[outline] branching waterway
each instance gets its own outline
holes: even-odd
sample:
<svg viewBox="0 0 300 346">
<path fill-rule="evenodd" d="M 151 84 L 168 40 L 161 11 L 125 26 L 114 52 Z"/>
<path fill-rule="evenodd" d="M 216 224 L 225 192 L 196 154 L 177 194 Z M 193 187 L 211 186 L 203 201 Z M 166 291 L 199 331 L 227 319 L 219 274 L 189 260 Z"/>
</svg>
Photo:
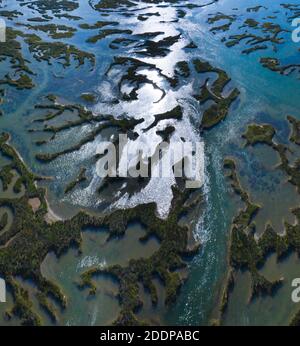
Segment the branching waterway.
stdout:
<svg viewBox="0 0 300 346">
<path fill-rule="evenodd" d="M 299 259 L 289 252 L 300 252 L 297 237 L 299 216 L 293 209 L 299 207 L 299 105 L 299 44 L 292 41 L 292 19 L 300 15 L 300 6 L 277 1 L 191 0 L 154 1 L 148 0 L 95 0 L 43 1 L 1 0 L 0 17 L 6 21 L 6 42 L 0 42 L 0 130 L 10 135 L 0 137 L 0 274 L 8 283 L 8 302 L 0 307 L 0 324 L 47 324 L 79 325 L 136 324 L 140 323 L 201 325 L 216 324 L 256 324 L 258 314 L 260 324 L 288 324 L 299 308 L 290 301 L 291 279 L 299 270 Z M 173 167 L 167 177 L 117 178 L 101 179 L 96 167 L 102 157 L 98 150 L 103 142 L 116 142 L 120 134 L 127 135 L 129 149 L 144 148 L 146 161 L 150 160 L 161 143 L 200 143 L 202 150 L 199 175 L 200 189 L 186 189 L 186 177 L 176 178 Z M 267 225 L 271 225 L 276 235 L 297 234 L 284 240 L 288 252 L 278 266 L 271 245 L 266 250 L 258 239 L 265 233 Z M 248 238 L 242 244 L 245 251 L 237 254 L 242 245 L 234 238 L 236 229 Z M 32 250 L 25 248 L 24 238 L 32 241 Z M 254 258 L 252 240 L 257 242 L 257 258 Z M 125 158 L 121 154 L 117 168 L 123 167 Z M 289 234 L 287 223 L 295 227 Z"/>
</svg>

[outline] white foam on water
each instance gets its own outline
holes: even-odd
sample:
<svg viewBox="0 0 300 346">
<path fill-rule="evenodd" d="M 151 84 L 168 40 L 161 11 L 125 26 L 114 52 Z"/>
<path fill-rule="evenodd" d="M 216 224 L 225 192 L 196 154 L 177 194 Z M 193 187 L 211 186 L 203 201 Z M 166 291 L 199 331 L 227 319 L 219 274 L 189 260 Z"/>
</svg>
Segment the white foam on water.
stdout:
<svg viewBox="0 0 300 346">
<path fill-rule="evenodd" d="M 171 205 L 173 197 L 172 186 L 176 185 L 175 177 L 171 166 L 168 176 L 152 177 L 146 187 L 131 196 L 127 193 L 122 196 L 112 207 L 125 209 L 128 208 L 132 208 L 140 204 L 145 204 L 154 202 L 157 206 L 157 213 L 162 218 L 167 218 Z M 160 137 L 156 135 L 156 131 L 167 122 L 175 126 L 176 130 L 170 141 L 171 144 L 181 142 L 181 137 L 192 143 L 201 143 L 198 135 L 190 121 L 190 119 L 189 108 L 188 111 L 184 110 L 184 115 L 177 127 L 177 121 L 173 119 L 169 120 L 161 121 L 157 127 L 140 136 L 139 139 L 134 142 L 130 142 L 131 145 L 139 148 L 143 148 L 143 152 L 150 156 L 153 155 L 157 146 L 161 141 Z M 205 177 L 204 170 L 200 169 L 196 176 L 196 180 L 200 181 L 200 185 L 203 184 Z M 203 151 L 200 158 L 201 162 L 200 166 L 204 168 L 205 161 L 204 156 L 204 145 L 202 145 Z M 157 169 L 158 164 L 153 167 Z M 120 163 L 122 164 L 122 159 Z"/>
<path fill-rule="evenodd" d="M 107 263 L 105 259 L 101 260 L 99 258 L 97 255 L 92 256 L 88 255 L 86 256 L 78 262 L 77 266 L 76 271 L 79 271 L 80 269 L 93 267 L 104 268 L 107 266 Z"/>
<path fill-rule="evenodd" d="M 171 188 L 175 183 L 175 178 L 152 178 L 147 186 L 140 192 L 135 194 L 130 197 L 128 193 L 124 194 L 114 205 L 114 207 L 122 209 L 132 208 L 136 206 L 141 204 L 156 203 L 158 215 L 162 218 L 167 218 L 171 205 L 173 194 Z"/>
</svg>

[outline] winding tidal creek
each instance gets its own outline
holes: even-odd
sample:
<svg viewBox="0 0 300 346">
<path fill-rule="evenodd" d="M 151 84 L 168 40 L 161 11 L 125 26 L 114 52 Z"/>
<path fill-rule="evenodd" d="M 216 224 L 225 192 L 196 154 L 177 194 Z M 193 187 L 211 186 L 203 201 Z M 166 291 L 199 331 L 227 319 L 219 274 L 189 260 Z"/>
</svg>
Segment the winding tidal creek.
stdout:
<svg viewBox="0 0 300 346">
<path fill-rule="evenodd" d="M 186 0 L 92 0 L 46 1 L 0 0 L 0 15 L 5 25 L 5 41 L 0 43 L 0 276 L 7 284 L 7 302 L 0 305 L 0 325 L 139 325 L 287 325 L 300 323 L 299 306 L 291 300 L 293 279 L 299 274 L 300 232 L 300 192 L 299 158 L 300 152 L 299 43 L 295 42 L 293 19 L 300 17 L 300 5 L 282 1 Z M 176 161 L 163 177 L 153 174 L 160 172 L 158 148 L 163 142 L 171 145 L 192 143 L 191 153 L 198 158 L 194 177 L 197 184 L 192 184 L 187 173 L 177 176 L 179 166 L 187 162 L 185 155 L 176 153 Z M 117 158 L 114 166 L 102 166 L 115 175 L 106 177 L 99 175 L 99 165 L 105 161 L 110 147 L 106 143 L 112 143 Z M 142 172 L 150 161 L 155 163 L 149 174 L 136 177 L 119 174 L 129 161 L 131 172 Z M 127 142 L 123 147 L 118 140 L 126 135 Z M 138 164 L 136 160 L 141 150 L 143 155 Z"/>
</svg>

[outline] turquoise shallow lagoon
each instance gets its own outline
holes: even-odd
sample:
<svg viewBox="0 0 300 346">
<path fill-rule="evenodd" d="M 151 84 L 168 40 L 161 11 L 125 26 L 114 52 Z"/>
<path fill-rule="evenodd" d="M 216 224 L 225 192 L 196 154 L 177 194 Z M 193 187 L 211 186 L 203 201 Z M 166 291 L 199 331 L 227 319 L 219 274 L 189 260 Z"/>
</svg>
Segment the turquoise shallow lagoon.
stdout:
<svg viewBox="0 0 300 346">
<path fill-rule="evenodd" d="M 275 167 L 278 162 L 278 156 L 266 147 L 245 148 L 242 136 L 247 125 L 252 122 L 273 124 L 277 131 L 276 140 L 287 141 L 289 130 L 285 117 L 290 114 L 300 120 L 300 85 L 297 70 L 285 76 L 260 65 L 260 57 L 276 57 L 284 64 L 299 64 L 299 45 L 291 40 L 291 12 L 280 4 L 284 1 L 258 0 L 183 1 L 158 3 L 134 1 L 134 6 L 99 10 L 92 7 L 95 1 L 77 0 L 78 8 L 68 13 L 82 18 L 77 20 L 56 16 L 52 10 L 41 13 L 37 7 L 30 8 L 21 1 L 0 1 L 0 10 L 18 11 L 22 14 L 12 20 L 6 19 L 7 26 L 30 34 L 35 33 L 47 41 L 54 42 L 47 33 L 34 30 L 19 24 L 38 24 L 27 20 L 47 14 L 53 18 L 48 23 L 70 26 L 77 29 L 73 37 L 59 40 L 95 55 L 96 63 L 94 69 L 87 63 L 77 68 L 74 58 L 66 69 L 56 61 L 37 61 L 22 40 L 23 55 L 33 71 L 34 89 L 21 90 L 5 85 L 5 98 L 0 107 L 4 114 L 0 119 L 0 130 L 11 133 L 11 142 L 31 169 L 40 175 L 55 177 L 45 183 L 52 212 L 59 218 L 69 218 L 81 209 L 100 214 L 111 207 L 118 207 L 125 201 L 134 205 L 147 201 L 160 201 L 157 212 L 162 215 L 168 210 L 170 182 L 159 188 L 151 188 L 134 200 L 126 197 L 127 188 L 98 195 L 96 187 L 100 184 L 95 171 L 95 147 L 104 139 L 113 135 L 108 131 L 76 150 L 47 163 L 38 162 L 35 155 L 42 152 L 53 153 L 76 143 L 94 128 L 92 123 L 65 130 L 45 146 L 38 146 L 35 140 L 49 138 L 48 134 L 29 132 L 42 112 L 34 107 L 48 94 L 56 94 L 61 102 L 76 104 L 80 103 L 96 114 L 111 114 L 117 118 L 125 114 L 130 118 L 143 119 L 151 125 L 153 115 L 165 112 L 179 104 L 185 109 L 182 122 L 173 119 L 164 123 L 176 127 L 176 136 L 205 142 L 205 179 L 203 188 L 204 200 L 201 207 L 189 222 L 196 238 L 202 242 L 200 253 L 188 260 L 188 279 L 183 286 L 176 302 L 168 308 L 163 304 L 164 290 L 160 281 L 155 282 L 159 296 L 158 306 L 153 307 L 142 287 L 140 289 L 145 300 L 139 315 L 154 324 L 207 325 L 218 313 L 219 300 L 227 268 L 227 249 L 232 219 L 241 203 L 232 192 L 224 176 L 223 163 L 225 156 L 236 157 L 242 184 L 249 189 L 254 200 L 265 207 L 256 220 L 258 233 L 262 233 L 267 222 L 271 221 L 278 232 L 282 232 L 283 221 L 295 222 L 289 210 L 299 205 L 299 196 L 296 190 Z M 130 259 L 151 256 L 159 246 L 158 239 L 151 239 L 145 244 L 138 242 L 144 231 L 142 225 L 133 224 L 122 239 L 107 244 L 105 230 L 98 232 L 84 231 L 82 255 L 72 248 L 59 259 L 51 252 L 42 263 L 42 274 L 60 285 L 70 300 L 69 308 L 59 313 L 60 323 L 68 325 L 92 325 L 112 323 L 119 311 L 117 283 L 105 277 L 97 278 L 98 293 L 96 298 L 89 297 L 86 291 L 79 290 L 76 284 L 83 269 L 106 264 L 126 264 Z M 285 284 L 274 297 L 261 298 L 248 305 L 249 278 L 247 273 L 240 273 L 223 323 L 230 325 L 276 324 L 285 326 L 298 308 L 290 302 L 291 281 L 300 271 L 298 259 L 292 255 L 278 266 L 272 256 L 262 270 L 267 277 L 285 276 Z M 197 57 L 226 72 L 231 79 L 223 92 L 238 88 L 240 92 L 238 99 L 232 104 L 226 119 L 208 131 L 200 131 L 199 126 L 205 107 L 197 102 L 193 96 L 200 93 L 199 75 L 192 71 L 190 78 L 182 78 L 176 88 L 171 88 L 166 81 L 172 77 L 175 64 L 180 61 L 190 62 Z M 280 44 L 266 42 L 266 49 L 254 51 L 250 54 L 242 54 L 243 49 L 249 48 L 245 39 L 229 49 L 226 45 L 232 35 L 240 34 L 245 19 L 254 18 L 258 23 L 271 21 L 286 30 L 279 35 L 284 38 Z M 148 65 L 140 68 L 149 80 L 138 87 L 136 99 L 129 101 L 120 96 L 118 80 L 126 74 L 126 64 L 116 65 L 116 57 L 127 57 L 137 59 Z M 180 35 L 174 44 L 165 47 L 157 53 L 145 54 L 138 44 L 147 40 L 146 33 L 156 33 L 155 41 Z M 86 42 L 89 38 L 98 34 L 100 29 L 82 29 L 82 24 L 92 25 L 99 21 L 117 22 L 108 29 L 118 29 L 124 31 L 110 34 L 94 43 Z M 81 166 L 87 167 L 87 181 L 77 186 L 71 193 L 65 194 L 65 186 L 77 176 Z M 222 13 L 235 18 L 228 31 L 211 31 L 212 27 L 229 23 L 223 19 L 212 23 L 207 20 L 218 13 Z M 5 59 L 0 59 L 0 80 L 12 68 Z M 85 103 L 81 97 L 82 93 L 92 93 L 95 97 L 95 103 Z M 144 137 L 145 143 L 155 142 L 155 130 Z M 247 33 L 270 35 L 248 26 Z M 123 95 L 133 86 L 126 82 L 122 87 Z M 35 290 L 34 283 L 26 283 L 30 292 Z M 42 311 L 45 324 L 52 323 Z M 264 7 L 257 10 L 247 10 L 259 5 Z M 196 48 L 185 48 L 192 41 Z M 17 324 L 0 319 L 0 323 Z M 0 313 L 7 309 L 0 304 Z M 193 7 L 186 4 L 201 5 Z M 9 295 L 8 306 L 12 299 Z"/>
</svg>

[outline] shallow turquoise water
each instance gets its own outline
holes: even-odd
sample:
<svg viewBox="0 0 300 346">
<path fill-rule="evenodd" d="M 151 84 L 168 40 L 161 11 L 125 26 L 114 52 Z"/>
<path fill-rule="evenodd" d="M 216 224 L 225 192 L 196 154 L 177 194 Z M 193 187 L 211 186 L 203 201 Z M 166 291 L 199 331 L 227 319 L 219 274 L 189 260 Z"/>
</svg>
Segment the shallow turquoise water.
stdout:
<svg viewBox="0 0 300 346">
<path fill-rule="evenodd" d="M 246 8 L 257 5 L 258 1 L 247 0 L 240 4 L 233 0 L 222 0 L 206 7 L 187 10 L 187 15 L 177 23 L 171 22 L 176 16 L 175 8 L 171 6 L 164 8 L 154 4 L 146 10 L 141 9 L 138 13 L 160 11 L 166 23 L 160 23 L 156 17 L 152 17 L 145 22 L 138 22 L 133 18 L 121 16 L 117 11 L 102 20 L 118 20 L 122 28 L 129 28 L 137 33 L 162 30 L 167 34 L 181 33 L 186 41 L 193 40 L 199 47 L 188 53 L 179 45 L 165 58 L 148 59 L 168 75 L 170 67 L 177 61 L 199 57 L 226 71 L 232 79 L 231 85 L 237 87 L 241 92 L 239 101 L 234 104 L 226 120 L 210 131 L 203 134 L 206 159 L 205 203 L 198 219 L 194 221 L 195 225 L 195 234 L 203 243 L 201 252 L 189 263 L 190 275 L 175 305 L 167 310 L 158 306 L 157 312 L 163 323 L 178 324 L 207 324 L 216 305 L 220 286 L 226 270 L 226 250 L 231 221 L 238 203 L 231 193 L 223 175 L 222 163 L 225 156 L 230 155 L 237 157 L 240 169 L 243 174 L 245 184 L 251 185 L 251 179 L 256 173 L 258 160 L 242 147 L 242 142 L 239 138 L 248 123 L 255 121 L 272 123 L 278 130 L 278 136 L 285 139 L 288 130 L 284 120 L 287 114 L 299 117 L 300 97 L 300 84 L 296 76 L 281 76 L 262 67 L 259 63 L 260 56 L 273 55 L 270 51 L 256 52 L 247 56 L 240 54 L 241 50 L 240 46 L 228 49 L 221 41 L 222 33 L 213 35 L 207 22 L 208 14 L 220 12 L 237 14 L 239 21 L 234 23 L 230 33 L 234 32 L 241 21 L 250 17 L 259 20 L 279 9 L 281 1 L 265 0 L 258 3 L 267 6 L 268 10 L 262 10 L 257 13 L 247 13 Z M 65 41 L 95 54 L 97 58 L 96 69 L 92 72 L 86 67 L 76 70 L 72 68 L 64 70 L 56 64 L 50 67 L 45 63 L 37 63 L 27 54 L 32 61 L 32 67 L 37 73 L 35 80 L 37 87 L 31 91 L 19 91 L 9 88 L 3 108 L 6 114 L 0 119 L 1 129 L 12 133 L 13 143 L 32 169 L 42 174 L 55 176 L 57 180 L 49 186 L 49 197 L 54 210 L 62 216 L 70 215 L 82 207 L 102 212 L 102 207 L 95 207 L 95 195 L 84 187 L 79 192 L 66 197 L 63 193 L 64 184 L 75 176 L 81 164 L 90 164 L 89 158 L 94 151 L 95 142 L 85 146 L 79 153 L 67 155 L 48 165 L 42 165 L 36 161 L 34 156 L 38 150 L 27 130 L 33 117 L 33 106 L 43 96 L 49 93 L 55 93 L 69 102 L 80 102 L 80 94 L 84 92 L 94 92 L 98 97 L 98 103 L 91 108 L 96 112 L 110 112 L 116 116 L 126 111 L 131 117 L 138 117 L 146 111 L 152 114 L 171 105 L 179 98 L 197 124 L 201 115 L 201 109 L 194 107 L 195 102 L 191 101 L 192 95 L 195 91 L 192 85 L 183 85 L 173 94 L 168 89 L 168 97 L 156 107 L 152 104 L 153 90 L 143 98 L 143 104 L 122 102 L 115 107 L 106 102 L 114 91 L 114 81 L 104 74 L 115 55 L 133 55 L 125 46 L 116 52 L 108 48 L 109 38 L 99 41 L 95 45 L 84 42 L 91 35 L 90 31 L 79 30 L 73 38 Z M 299 46 L 291 41 L 290 34 L 286 34 L 286 42 L 280 46 L 276 56 L 283 58 L 283 61 L 296 62 Z M 99 20 L 99 13 L 93 11 L 85 1 L 80 1 L 80 8 L 71 14 L 83 16 L 83 22 L 93 23 Z M 84 134 L 87 128 L 68 131 L 52 148 L 52 151 Z M 74 272 L 74 267 L 78 261 L 72 252 L 67 261 L 62 257 L 58 266 L 66 275 Z M 116 298 L 109 302 L 101 296 L 97 301 L 99 310 L 106 306 L 113 306 L 113 312 L 117 310 Z M 88 324 L 96 320 L 93 311 L 72 322 Z M 282 9 L 275 21 L 287 29 L 292 30 Z M 80 293 L 69 281 L 65 287 L 75 296 Z M 6 2 L 8 9 L 18 9 L 17 1 Z M 84 304 L 71 313 L 80 315 L 86 309 Z M 22 9 L 23 14 L 22 21 L 32 16 L 32 12 Z M 108 323 L 114 316 L 106 320 L 100 316 L 97 323 Z M 55 78 L 53 73 L 64 75 L 64 82 L 59 78 Z M 94 175 L 93 166 L 87 171 L 90 177 Z M 57 263 L 51 262 L 48 267 L 50 272 Z M 256 196 L 262 196 L 257 186 Z M 62 19 L 60 23 L 70 24 L 70 22 Z M 262 152 L 262 159 L 270 154 Z M 196 136 L 201 137 L 200 133 L 195 129 Z M 252 182 L 255 190 L 257 182 Z M 70 320 L 64 316 L 65 323 Z M 113 246 L 111 251 L 116 251 Z"/>
</svg>

